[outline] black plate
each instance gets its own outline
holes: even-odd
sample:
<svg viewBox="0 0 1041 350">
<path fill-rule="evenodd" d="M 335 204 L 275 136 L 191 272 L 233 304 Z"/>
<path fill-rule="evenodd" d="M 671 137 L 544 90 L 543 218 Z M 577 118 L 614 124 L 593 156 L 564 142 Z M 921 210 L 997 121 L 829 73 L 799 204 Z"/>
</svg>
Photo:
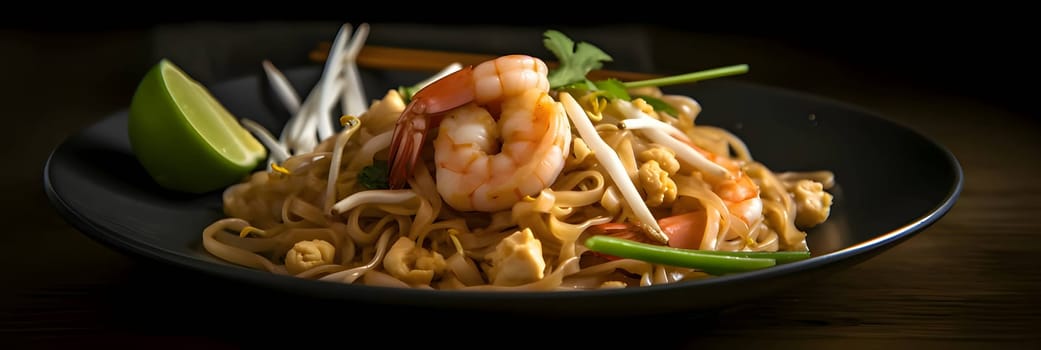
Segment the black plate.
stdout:
<svg viewBox="0 0 1041 350">
<path fill-rule="evenodd" d="M 512 292 L 506 293 L 412 290 L 337 284 L 270 274 L 226 263 L 207 254 L 200 244 L 203 227 L 222 216 L 220 192 L 196 196 L 163 190 L 154 183 L 132 155 L 126 135 L 127 112 L 119 112 L 67 139 L 53 151 L 44 171 L 46 191 L 53 204 L 71 224 L 94 239 L 123 252 L 230 279 L 271 288 L 294 295 L 374 305 L 388 305 L 435 310 L 498 311 L 545 315 L 612 315 L 666 313 L 724 307 L 747 299 L 764 296 L 858 263 L 881 252 L 931 225 L 949 210 L 960 193 L 963 179 L 959 163 L 947 149 L 913 131 L 856 107 L 813 96 L 736 81 L 718 80 L 668 91 L 692 95 L 705 107 L 697 122 L 727 128 L 745 140 L 755 158 L 777 171 L 830 169 L 836 174 L 835 202 L 829 221 L 809 231 L 808 242 L 814 258 L 758 271 L 665 286 L 581 292 Z M 246 77 L 214 86 L 210 89 L 236 116 L 253 118 L 275 131 L 283 121 L 268 101 L 267 91 L 256 77 Z M 363 71 L 369 97 L 382 96 L 386 89 L 419 80 L 424 76 L 408 73 Z M 311 67 L 287 72 L 296 87 L 312 87 L 320 70 Z"/>
</svg>

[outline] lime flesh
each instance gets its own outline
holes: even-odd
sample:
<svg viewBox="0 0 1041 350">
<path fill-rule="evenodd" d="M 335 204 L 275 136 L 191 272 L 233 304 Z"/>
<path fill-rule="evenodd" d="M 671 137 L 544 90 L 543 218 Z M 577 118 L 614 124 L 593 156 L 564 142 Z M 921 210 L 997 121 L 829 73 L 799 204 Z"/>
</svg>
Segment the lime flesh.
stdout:
<svg viewBox="0 0 1041 350">
<path fill-rule="evenodd" d="M 238 123 L 237 119 L 216 100 L 205 87 L 191 78 L 173 63 L 164 59 L 157 64 L 145 75 L 134 94 L 130 107 L 128 125 L 128 136 L 135 156 L 156 182 L 163 187 L 174 190 L 195 193 L 201 193 L 217 190 L 242 180 L 266 157 L 267 152 L 263 145 Z"/>
</svg>

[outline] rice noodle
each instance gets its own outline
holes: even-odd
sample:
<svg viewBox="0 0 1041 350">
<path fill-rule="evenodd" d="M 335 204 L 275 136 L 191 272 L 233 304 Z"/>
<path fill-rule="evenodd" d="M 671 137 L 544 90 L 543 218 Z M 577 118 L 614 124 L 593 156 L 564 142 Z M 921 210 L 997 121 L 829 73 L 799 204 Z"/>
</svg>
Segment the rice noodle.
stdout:
<svg viewBox="0 0 1041 350">
<path fill-rule="evenodd" d="M 830 171 L 776 173 L 752 158 L 752 153 L 738 136 L 722 128 L 693 123 L 702 107 L 690 96 L 666 95 L 653 88 L 641 89 L 679 111 L 677 118 L 653 111 L 646 102 L 615 100 L 608 109 L 601 95 L 572 96 L 571 92 L 553 92 L 573 125 L 561 173 L 541 190 L 503 210 L 492 212 L 460 212 L 445 203 L 437 188 L 436 165 L 431 151 L 421 154 L 405 190 L 369 188 L 373 169 L 386 160 L 397 119 L 406 106 L 401 96 L 394 90 L 365 107 L 354 61 L 369 28 L 361 25 L 350 40 L 351 27 L 344 25 L 334 41 L 322 78 L 302 103 L 270 62 L 263 66 L 293 116 L 278 140 L 255 122 L 242 121 L 271 150 L 271 166 L 226 189 L 222 196 L 225 216 L 202 231 L 203 248 L 218 259 L 253 269 L 328 282 L 411 288 L 480 291 L 549 291 L 650 286 L 712 277 L 704 271 L 599 255 L 582 244 L 601 225 L 634 225 L 642 237 L 632 238 L 659 244 L 674 243 L 662 229 L 659 219 L 693 212 L 704 213 L 704 222 L 694 226 L 696 249 L 739 251 L 807 250 L 805 228 L 796 224 L 808 199 L 797 197 L 804 188 L 831 188 L 836 180 Z M 335 248 L 335 257 L 302 271 L 297 265 L 288 271 L 284 259 L 297 242 L 323 240 Z M 512 285 L 498 285 L 490 272 L 519 260 L 502 255 L 512 251 L 539 262 L 536 278 Z M 341 96 L 347 122 L 339 132 L 332 130 L 329 112 Z M 416 86 L 423 86 L 462 67 L 453 64 Z M 670 200 L 649 201 L 650 194 L 672 189 Z M 531 241 L 522 241 L 516 234 L 530 231 Z"/>
</svg>

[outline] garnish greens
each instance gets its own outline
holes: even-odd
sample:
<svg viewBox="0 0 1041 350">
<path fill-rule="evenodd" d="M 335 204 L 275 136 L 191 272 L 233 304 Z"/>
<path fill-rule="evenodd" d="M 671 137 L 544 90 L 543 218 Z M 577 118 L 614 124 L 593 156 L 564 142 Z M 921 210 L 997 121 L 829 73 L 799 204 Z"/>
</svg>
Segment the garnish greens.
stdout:
<svg viewBox="0 0 1041 350">
<path fill-rule="evenodd" d="M 592 70 L 602 68 L 602 61 L 612 61 L 612 58 L 594 45 L 584 42 L 576 44 L 569 38 L 561 32 L 553 30 L 546 30 L 543 42 L 547 49 L 557 56 L 560 66 L 549 72 L 549 81 L 551 89 L 587 80 L 586 75 Z"/>
<path fill-rule="evenodd" d="M 547 30 L 544 34 L 544 46 L 556 56 L 560 64 L 549 72 L 550 88 L 573 92 L 577 95 L 583 92 L 593 92 L 606 99 L 621 99 L 629 102 L 634 98 L 641 98 L 657 110 L 675 116 L 677 112 L 662 100 L 649 96 L 629 96 L 627 89 L 643 87 L 654 87 L 690 83 L 715 78 L 746 73 L 749 68 L 746 64 L 736 65 L 683 74 L 647 80 L 624 82 L 614 79 L 592 81 L 585 77 L 590 71 L 601 68 L 604 62 L 610 62 L 614 59 L 592 44 L 585 42 L 576 43 L 557 30 Z"/>
<path fill-rule="evenodd" d="M 747 64 L 740 64 L 701 71 L 659 78 L 624 83 L 626 88 L 633 88 L 653 86 L 661 86 L 691 83 L 698 81 L 727 76 L 746 73 L 749 68 Z"/>
<path fill-rule="evenodd" d="M 787 252 L 735 252 L 709 251 L 685 249 L 642 243 L 626 239 L 601 235 L 597 235 L 588 238 L 584 243 L 590 250 L 623 258 L 635 259 L 650 262 L 682 267 L 695 268 L 716 275 L 757 270 L 781 264 L 805 259 L 810 257 L 810 253 L 797 251 Z"/>
<path fill-rule="evenodd" d="M 367 189 L 371 190 L 380 189 L 389 189 L 388 170 L 388 162 L 384 160 L 375 160 L 373 164 L 362 169 L 359 174 L 358 177 L 360 184 Z"/>
</svg>

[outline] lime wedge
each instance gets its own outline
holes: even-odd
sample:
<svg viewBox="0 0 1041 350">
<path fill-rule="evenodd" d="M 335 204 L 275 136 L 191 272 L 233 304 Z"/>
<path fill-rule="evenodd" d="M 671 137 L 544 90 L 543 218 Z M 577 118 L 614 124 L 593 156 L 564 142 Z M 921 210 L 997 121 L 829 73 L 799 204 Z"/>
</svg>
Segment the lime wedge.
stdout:
<svg viewBox="0 0 1041 350">
<path fill-rule="evenodd" d="M 169 189 L 194 193 L 202 193 L 220 189 L 242 180 L 266 157 L 267 151 L 207 89 L 171 62 L 164 58 L 146 74 L 135 91 L 129 110 L 128 134 L 132 149 L 138 160 L 158 184 Z"/>
</svg>

